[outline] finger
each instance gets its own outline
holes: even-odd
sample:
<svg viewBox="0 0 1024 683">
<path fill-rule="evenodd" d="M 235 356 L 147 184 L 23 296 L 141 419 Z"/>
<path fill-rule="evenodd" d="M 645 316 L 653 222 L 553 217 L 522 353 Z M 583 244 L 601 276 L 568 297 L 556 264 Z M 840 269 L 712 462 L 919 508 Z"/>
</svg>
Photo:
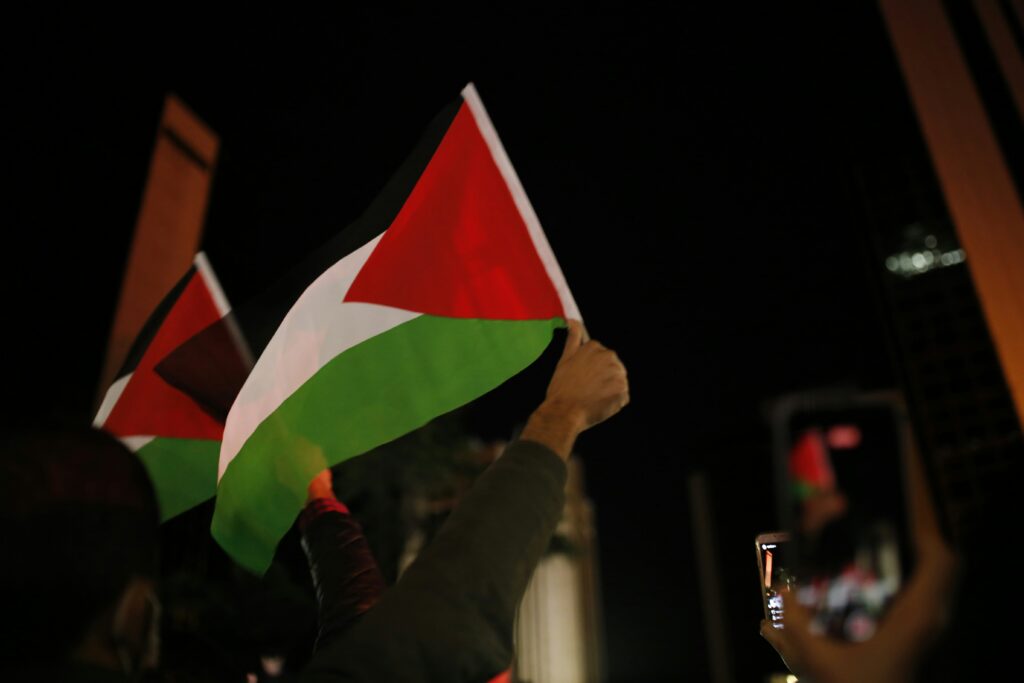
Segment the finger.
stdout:
<svg viewBox="0 0 1024 683">
<path fill-rule="evenodd" d="M 947 625 L 956 567 L 956 558 L 937 534 L 929 541 L 925 541 L 918 558 L 919 563 L 911 579 L 901 594 L 897 597 L 881 627 L 888 632 L 888 639 L 910 648 L 913 643 L 928 641 L 942 631 Z"/>
<path fill-rule="evenodd" d="M 569 358 L 577 352 L 581 346 L 584 333 L 584 329 L 582 323 L 576 320 L 567 320 L 567 334 L 565 346 L 560 360 L 563 361 Z"/>
<path fill-rule="evenodd" d="M 791 633 L 794 638 L 801 639 L 809 632 L 811 621 L 811 615 L 809 610 L 797 601 L 796 595 L 792 590 L 783 590 L 784 620 L 786 628 Z"/>
<path fill-rule="evenodd" d="M 627 373 L 626 368 L 624 364 L 621 359 L 616 352 L 609 350 L 611 352 L 614 365 L 625 376 Z"/>
<path fill-rule="evenodd" d="M 922 550 L 921 546 L 925 540 L 941 535 L 939 527 L 934 504 L 925 474 L 922 459 L 916 445 L 912 442 L 909 448 L 905 464 L 907 469 L 907 478 L 910 497 L 913 530 L 915 543 L 918 547 L 918 553 Z"/>
<path fill-rule="evenodd" d="M 796 670 L 799 666 L 798 658 L 786 629 L 779 629 L 774 627 L 766 620 L 762 620 L 760 627 L 760 634 L 772 647 L 790 670 Z"/>
<path fill-rule="evenodd" d="M 768 641 L 776 651 L 781 653 L 786 647 L 784 629 L 778 629 L 771 625 L 766 619 L 762 619 L 760 623 L 760 635 Z"/>
</svg>

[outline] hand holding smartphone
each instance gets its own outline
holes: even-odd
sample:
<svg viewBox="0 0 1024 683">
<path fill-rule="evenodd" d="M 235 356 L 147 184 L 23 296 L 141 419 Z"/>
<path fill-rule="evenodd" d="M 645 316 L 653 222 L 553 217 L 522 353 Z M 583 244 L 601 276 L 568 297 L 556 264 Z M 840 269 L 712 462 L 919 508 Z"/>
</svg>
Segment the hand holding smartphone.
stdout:
<svg viewBox="0 0 1024 683">
<path fill-rule="evenodd" d="M 890 609 L 886 600 L 875 634 L 863 642 L 838 643 L 834 637 L 819 637 L 827 621 L 822 621 L 819 605 L 802 606 L 798 590 L 787 594 L 786 628 L 771 628 L 767 619 L 763 621 L 760 632 L 782 658 L 787 667 L 801 679 L 873 681 L 879 683 L 900 683 L 914 679 L 919 662 L 948 624 L 951 595 L 955 592 L 956 557 L 942 538 L 919 456 L 910 447 L 906 452 L 906 496 L 912 521 L 915 567 L 901 583 L 899 602 Z M 854 640 L 849 633 L 838 632 L 839 636 Z M 846 603 L 857 610 L 857 599 Z M 807 581 L 800 575 L 800 583 Z"/>
<path fill-rule="evenodd" d="M 813 613 L 812 628 L 817 632 L 850 641 L 868 640 L 903 583 L 910 559 L 904 475 L 904 463 L 907 437 L 897 402 L 890 397 L 804 396 L 787 398 L 778 405 L 775 414 L 777 491 L 784 528 L 790 534 L 785 557 L 788 584 L 797 600 Z M 762 582 L 774 583 L 779 551 L 778 540 L 772 554 L 772 572 L 762 577 Z M 767 557 L 759 547 L 759 563 L 764 574 Z M 766 593 L 766 613 L 771 619 L 770 595 Z"/>
</svg>

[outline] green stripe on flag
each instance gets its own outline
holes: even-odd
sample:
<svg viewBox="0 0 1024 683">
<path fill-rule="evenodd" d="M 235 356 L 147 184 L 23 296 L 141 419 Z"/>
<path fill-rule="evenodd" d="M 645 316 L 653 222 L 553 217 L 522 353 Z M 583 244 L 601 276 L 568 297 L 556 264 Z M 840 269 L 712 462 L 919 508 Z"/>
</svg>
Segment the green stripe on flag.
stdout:
<svg viewBox="0 0 1024 683">
<path fill-rule="evenodd" d="M 153 483 L 161 512 L 161 523 L 213 497 L 216 492 L 216 487 L 220 442 L 215 440 L 168 438 L 156 437 L 137 451 Z"/>
<path fill-rule="evenodd" d="M 263 573 L 271 562 L 278 541 L 286 533 L 305 503 L 308 483 L 319 471 L 394 439 L 490 391 L 535 361 L 550 342 L 554 329 L 566 325 L 562 319 L 515 321 L 446 318 L 423 315 L 393 328 L 345 351 L 329 362 L 280 405 L 252 434 L 221 478 L 211 530 L 214 537 L 237 562 L 257 573 Z"/>
</svg>

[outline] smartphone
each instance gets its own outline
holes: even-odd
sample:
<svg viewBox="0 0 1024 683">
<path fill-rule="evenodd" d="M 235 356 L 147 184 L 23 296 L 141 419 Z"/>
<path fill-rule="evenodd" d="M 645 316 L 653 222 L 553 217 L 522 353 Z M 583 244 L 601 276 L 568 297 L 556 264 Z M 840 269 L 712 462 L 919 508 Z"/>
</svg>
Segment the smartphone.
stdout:
<svg viewBox="0 0 1024 683">
<path fill-rule="evenodd" d="M 783 628 L 783 619 L 784 611 L 782 591 L 787 588 L 791 589 L 795 588 L 795 578 L 792 572 L 790 540 L 790 536 L 787 532 L 760 533 L 755 539 L 755 548 L 757 559 L 760 589 L 765 616 L 774 628 Z"/>
<path fill-rule="evenodd" d="M 870 639 L 903 584 L 911 561 L 905 476 L 905 464 L 909 435 L 899 399 L 893 395 L 862 396 L 829 394 L 808 394 L 788 398 L 779 404 L 775 413 L 777 490 L 783 528 L 791 534 L 790 566 L 795 578 L 794 596 L 813 613 L 812 627 L 819 633 L 854 642 Z"/>
</svg>

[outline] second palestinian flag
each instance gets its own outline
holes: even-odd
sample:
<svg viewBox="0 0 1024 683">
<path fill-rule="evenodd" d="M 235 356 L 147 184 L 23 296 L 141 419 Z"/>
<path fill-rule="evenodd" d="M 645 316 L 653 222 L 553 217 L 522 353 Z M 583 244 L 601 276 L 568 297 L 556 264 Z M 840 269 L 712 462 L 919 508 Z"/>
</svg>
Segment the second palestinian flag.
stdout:
<svg viewBox="0 0 1024 683">
<path fill-rule="evenodd" d="M 218 325 L 231 310 L 204 253 L 198 253 L 190 268 L 156 309 L 138 336 L 116 380 L 106 394 L 93 424 L 116 436 L 140 457 L 148 472 L 156 492 L 163 522 L 211 498 L 216 493 L 217 465 L 224 420 L 234 394 L 231 388 L 240 385 L 252 364 L 246 360 L 245 344 L 224 325 Z M 194 361 L 187 368 L 175 363 L 174 371 L 201 387 L 226 387 L 222 392 L 184 392 L 165 376 L 163 365 L 184 343 L 205 329 L 211 330 L 202 356 L 185 356 Z"/>
</svg>

